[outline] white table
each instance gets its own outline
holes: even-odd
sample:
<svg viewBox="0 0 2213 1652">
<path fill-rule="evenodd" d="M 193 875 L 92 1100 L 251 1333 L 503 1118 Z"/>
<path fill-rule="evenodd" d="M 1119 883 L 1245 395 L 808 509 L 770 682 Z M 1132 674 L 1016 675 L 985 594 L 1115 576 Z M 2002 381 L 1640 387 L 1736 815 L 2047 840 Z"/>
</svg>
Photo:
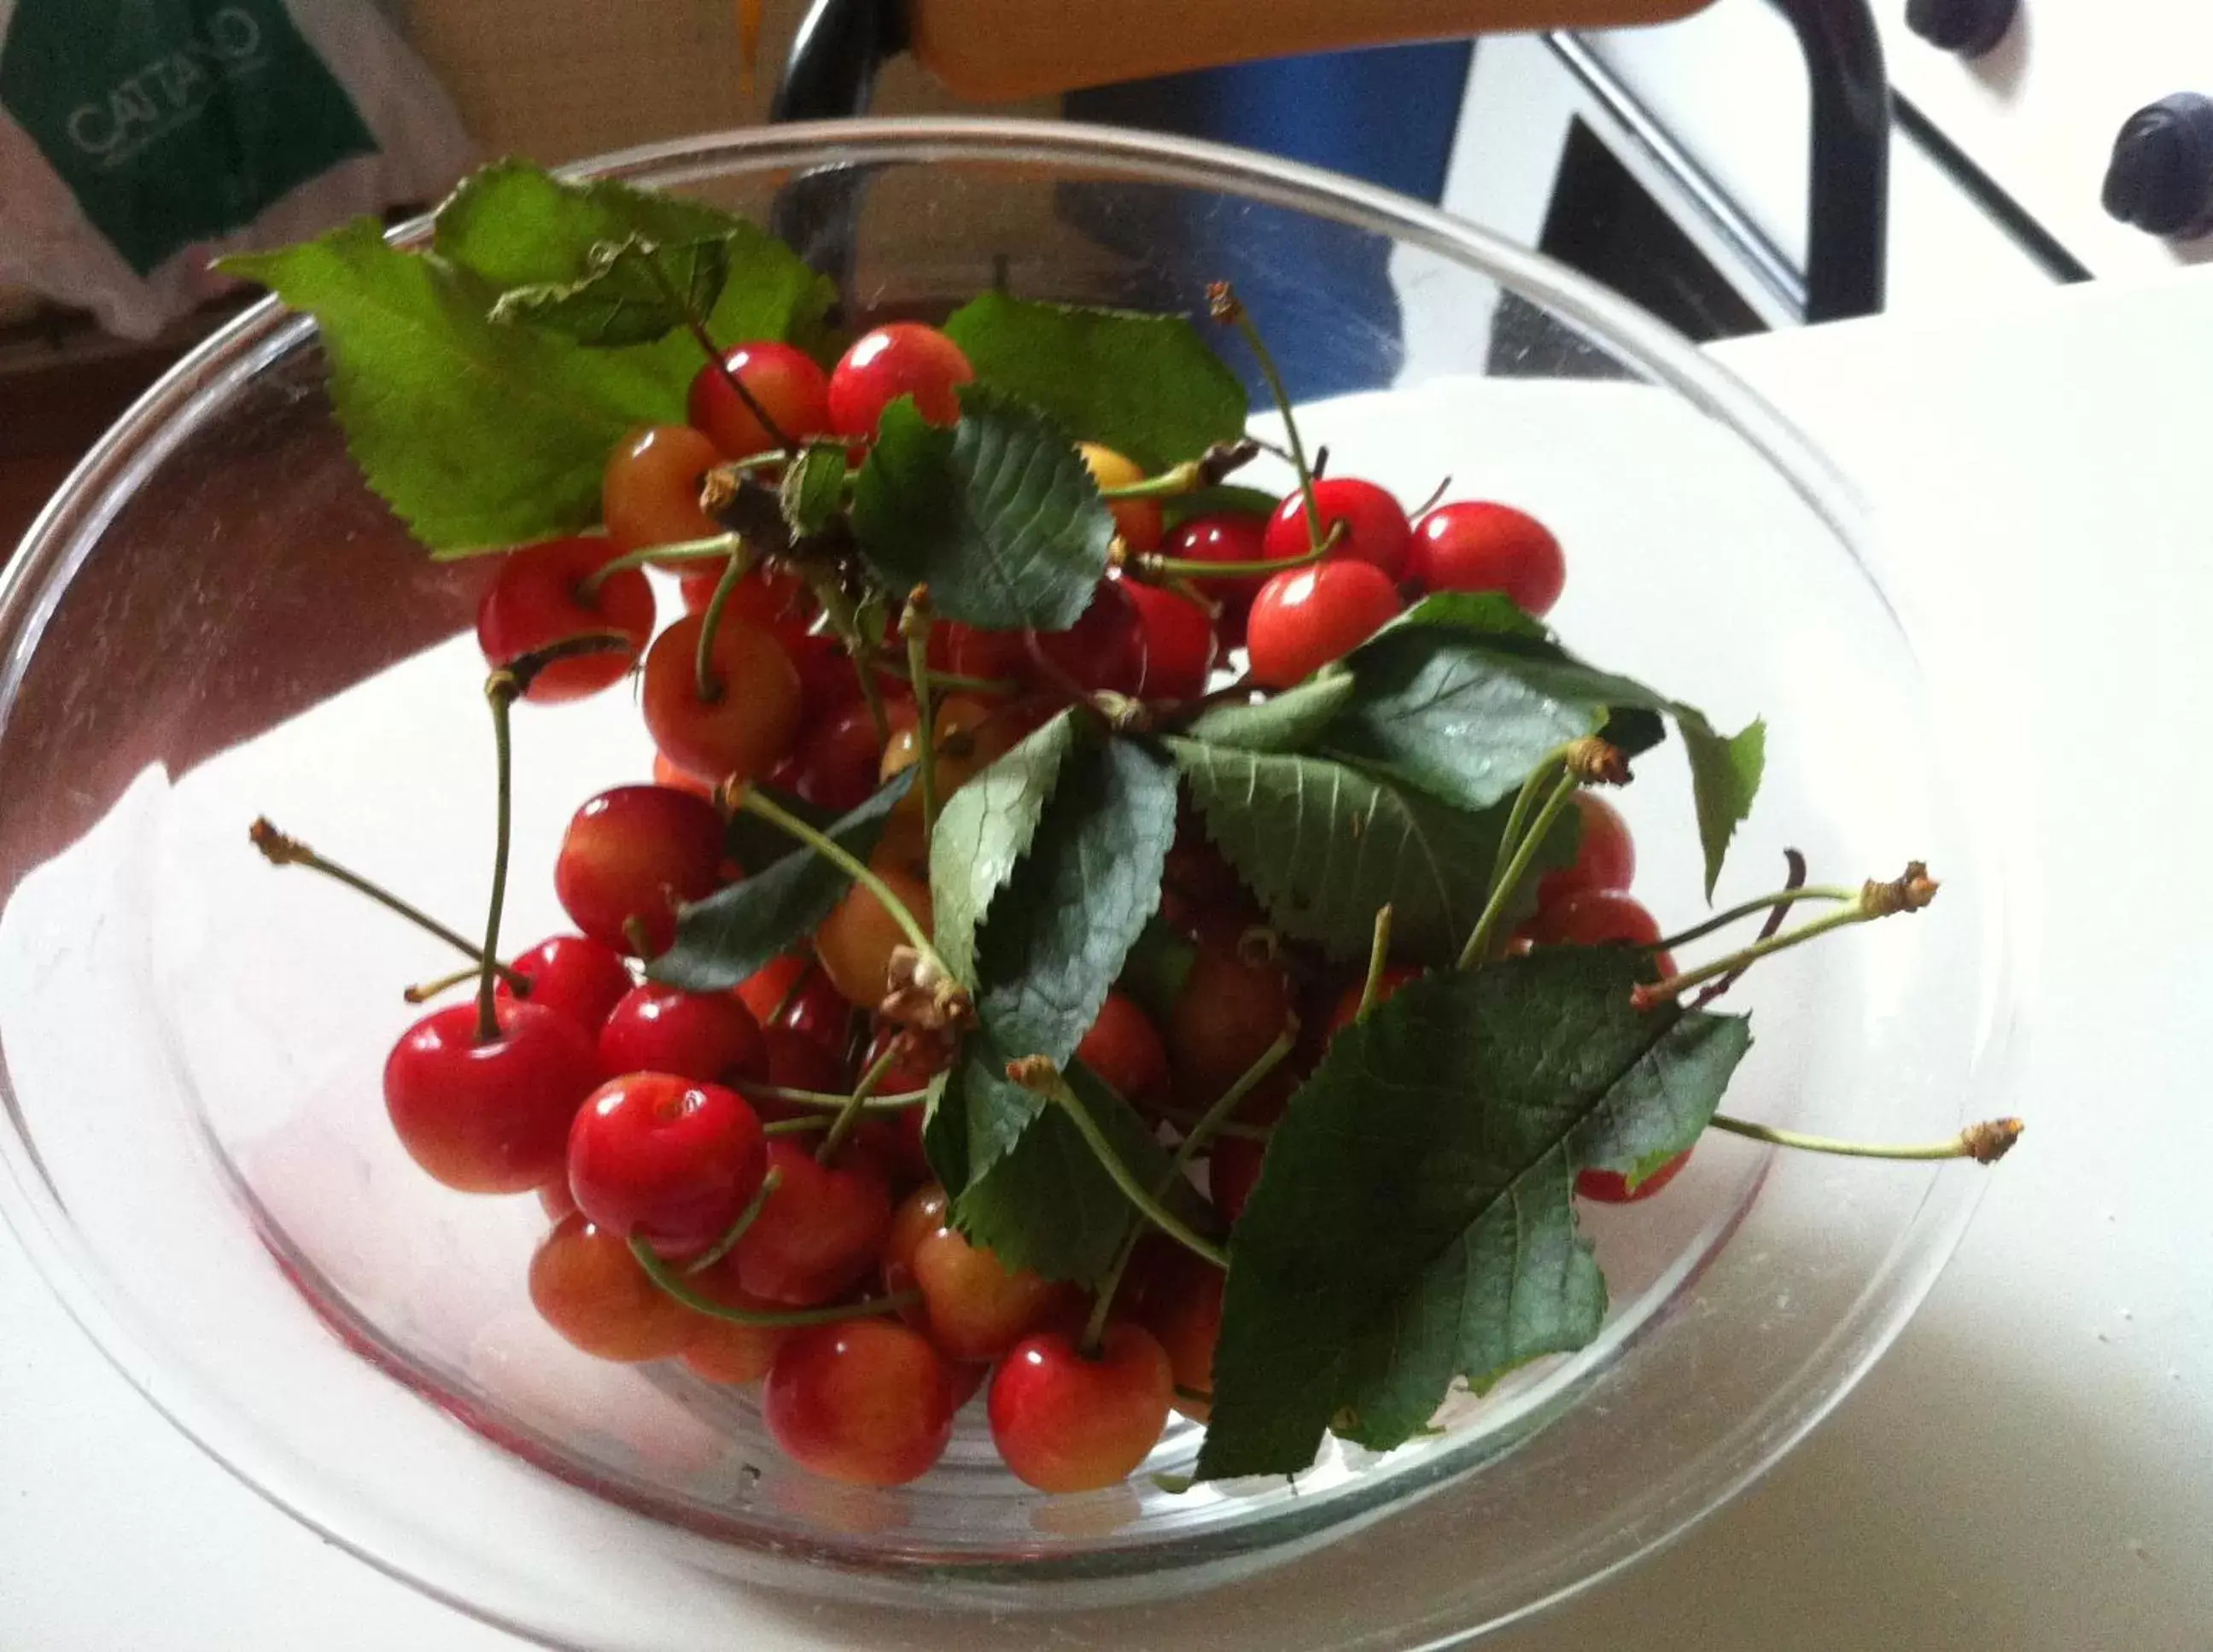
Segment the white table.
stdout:
<svg viewBox="0 0 2213 1652">
<path fill-rule="evenodd" d="M 1661 1557 L 1493 1643 L 1505 1652 L 1566 1652 L 1601 1646 L 1695 1649 L 2207 1652 L 2213 1629 L 2213 1105 L 2194 1036 L 2213 1024 L 2213 876 L 2206 866 L 2213 784 L 2206 708 L 2213 705 L 2213 530 L 2201 481 L 2213 459 L 2213 271 L 2155 287 L 2063 290 L 2008 314 L 1930 329 L 1882 320 L 1737 343 L 1722 352 L 1843 461 L 1892 521 L 1887 576 L 1906 588 L 2019 715 L 1961 762 L 1989 765 L 1993 807 L 2012 809 L 2033 1046 L 2021 1106 L 2033 1132 L 2001 1172 L 1960 1255 L 1897 1347 L 1832 1420 L 1760 1485 Z M 275 1652 L 306 1643 L 323 1652 L 492 1652 L 520 1644 L 388 1582 L 277 1514 L 192 1448 L 107 1368 L 0 1230 L 0 1646 L 10 1652 Z M 753 1652 L 797 1643 L 763 1635 Z"/>
</svg>

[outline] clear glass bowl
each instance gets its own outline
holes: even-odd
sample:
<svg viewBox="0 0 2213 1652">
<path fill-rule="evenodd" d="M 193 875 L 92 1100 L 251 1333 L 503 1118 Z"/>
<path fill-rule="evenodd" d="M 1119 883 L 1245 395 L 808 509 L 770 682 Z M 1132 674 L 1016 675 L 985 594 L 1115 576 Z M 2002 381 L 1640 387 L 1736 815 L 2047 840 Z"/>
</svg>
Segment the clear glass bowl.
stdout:
<svg viewBox="0 0 2213 1652">
<path fill-rule="evenodd" d="M 1832 1405 L 1899 1329 L 1956 1242 L 1981 1185 L 1972 1167 L 1846 1163 L 1711 1138 L 1665 1198 L 1588 1214 L 1614 1297 L 1599 1342 L 1448 1409 L 1442 1432 L 1381 1460 L 1333 1447 L 1301 1482 L 1040 1497 L 997 1470 L 973 1407 L 944 1466 L 896 1492 L 829 1486 L 780 1462 L 745 1394 L 577 1356 L 534 1322 L 523 1289 L 535 1201 L 469 1199 L 430 1186 L 390 1140 L 377 1096 L 381 1055 L 405 1020 L 395 988 L 442 966 L 418 937 L 320 881 L 260 867 L 244 837 L 256 812 L 457 915 L 479 909 L 490 782 L 469 621 L 483 567 L 430 564 L 360 483 L 328 413 L 314 329 L 263 304 L 181 363 L 103 440 L 31 532 L 0 588 L 0 1009 L 5 1211 L 82 1323 L 144 1394 L 241 1479 L 364 1559 L 486 1619 L 564 1647 L 704 1646 L 767 1623 L 799 1644 L 1374 1649 L 1446 1645 L 1557 1598 L 1661 1543 L 1747 1483 Z M 1573 645 L 1737 721 L 1763 712 L 1772 725 L 1769 781 L 1723 892 L 1771 887 L 1786 844 L 1845 880 L 1926 856 L 1947 880 L 1936 910 L 1776 961 L 1739 990 L 1759 1039 L 1728 1102 L 1738 1113 L 1873 1137 L 1934 1137 L 1999 1110 L 2011 1011 L 1993 866 L 1945 770 L 1944 715 L 1856 547 L 1862 528 L 1848 489 L 1781 420 L 1679 338 L 1575 275 L 1408 200 L 1254 155 L 1102 129 L 1012 123 L 877 121 L 759 131 L 618 156 L 592 169 L 765 216 L 782 186 L 860 201 L 846 289 L 856 314 L 936 314 L 997 280 L 1032 296 L 1194 308 L 1206 280 L 1229 272 L 1277 343 L 1315 438 L 1412 501 L 1451 472 L 1455 493 L 1508 497 L 1552 520 L 1570 548 L 1570 593 L 1554 617 Z M 588 790 L 643 771 L 643 740 L 620 698 L 521 720 L 513 937 L 562 928 L 546 876 L 560 821 Z M 1701 910 L 1680 759 L 1658 753 L 1630 793 L 1646 898 L 1673 917 Z M 1164 1440 L 1150 1468 L 1188 1466 L 1195 1429 Z"/>
</svg>

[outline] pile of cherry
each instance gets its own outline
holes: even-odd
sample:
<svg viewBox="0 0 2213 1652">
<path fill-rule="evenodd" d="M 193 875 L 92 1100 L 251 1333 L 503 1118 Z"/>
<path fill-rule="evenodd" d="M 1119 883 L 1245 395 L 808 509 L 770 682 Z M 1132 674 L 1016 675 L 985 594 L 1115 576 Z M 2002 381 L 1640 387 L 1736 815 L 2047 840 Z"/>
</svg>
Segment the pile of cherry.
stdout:
<svg viewBox="0 0 2213 1652">
<path fill-rule="evenodd" d="M 875 706 L 804 581 L 771 564 L 726 582 L 727 558 L 680 564 L 685 613 L 655 634 L 655 594 L 635 553 L 722 533 L 700 505 L 706 472 L 778 445 L 729 381 L 735 375 L 784 433 L 868 442 L 892 399 L 911 393 L 926 418 L 952 423 L 969 364 L 942 333 L 900 323 L 862 338 L 829 374 L 788 344 L 741 344 L 692 386 L 689 424 L 639 430 L 611 455 L 603 487 L 605 533 L 513 551 L 481 600 L 478 637 L 495 668 L 584 637 L 621 644 L 556 658 L 528 680 L 526 699 L 557 703 L 611 688 L 642 664 L 642 714 L 657 749 L 654 784 L 620 785 L 584 802 L 566 829 L 554 880 L 576 930 L 527 950 L 503 971 L 490 1039 L 475 1003 L 436 1009 L 400 1038 L 383 1076 L 389 1115 L 410 1155 L 439 1181 L 472 1192 L 537 1192 L 554 1222 L 529 1269 L 538 1311 L 576 1348 L 612 1361 L 677 1360 L 717 1383 L 763 1380 L 765 1424 L 797 1463 L 832 1478 L 889 1485 L 924 1473 L 946 1446 L 954 1411 L 987 1381 L 992 1437 L 1013 1472 L 1046 1491 L 1095 1489 L 1130 1474 L 1156 1442 L 1172 1407 L 1204 1417 L 1223 1277 L 1185 1250 L 1141 1247 L 1093 1347 L 1083 1333 L 1095 1305 L 1072 1287 L 1009 1270 L 951 1228 L 921 1149 L 922 1094 L 948 1054 L 932 1037 L 875 1017 L 901 932 L 875 894 L 856 884 L 814 933 L 811 955 L 782 957 L 730 993 L 696 994 L 638 980 L 637 964 L 671 944 L 678 908 L 745 875 L 729 858 L 720 799 L 755 779 L 829 812 L 853 809 L 921 754 L 913 696 L 889 669 Z M 1314 489 L 1330 554 L 1314 561 L 1302 494 L 1271 515 L 1212 514 L 1165 528 L 1158 499 L 1113 501 L 1122 553 L 1078 625 L 1055 636 L 936 627 L 930 665 L 973 684 L 940 699 L 933 720 L 936 793 L 947 796 L 1079 692 L 1180 702 L 1204 694 L 1219 655 L 1242 645 L 1256 685 L 1286 687 L 1345 653 L 1425 590 L 1495 590 L 1541 615 L 1563 588 L 1560 547 L 1539 522 L 1497 503 L 1446 503 L 1413 520 L 1375 483 L 1332 476 Z M 1259 1173 L 1270 1122 L 1359 1002 L 1363 985 L 1274 934 L 1227 865 L 1190 829 L 1171 853 L 1161 915 L 1194 947 L 1189 971 L 1157 1021 L 1117 990 L 1076 1055 L 1149 1117 L 1189 1125 L 1292 1028 L 1298 1052 L 1257 1086 L 1202 1161 L 1207 1194 L 1233 1222 Z M 1626 893 L 1635 855 L 1619 815 L 1585 790 L 1576 861 L 1545 876 L 1527 943 L 1654 942 L 1659 928 Z M 931 904 L 919 786 L 896 807 L 869 864 L 926 928 Z M 1087 444 L 1082 457 L 1102 489 L 1142 479 L 1126 458 Z M 1578 1190 L 1594 1199 L 1629 1198 L 1620 1177 L 1586 1170 Z"/>
</svg>

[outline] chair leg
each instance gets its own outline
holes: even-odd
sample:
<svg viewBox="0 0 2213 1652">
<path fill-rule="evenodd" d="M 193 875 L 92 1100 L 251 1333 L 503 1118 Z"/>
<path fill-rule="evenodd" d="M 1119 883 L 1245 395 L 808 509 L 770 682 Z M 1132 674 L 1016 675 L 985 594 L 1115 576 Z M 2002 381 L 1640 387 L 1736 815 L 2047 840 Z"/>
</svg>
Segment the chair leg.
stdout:
<svg viewBox="0 0 2213 1652">
<path fill-rule="evenodd" d="M 1868 0 L 1774 0 L 1793 24 L 1805 57 L 1812 97 L 1806 320 L 1815 322 L 1875 314 L 1883 308 L 1887 259 L 1888 168 L 1892 106 L 1879 34 Z"/>
</svg>

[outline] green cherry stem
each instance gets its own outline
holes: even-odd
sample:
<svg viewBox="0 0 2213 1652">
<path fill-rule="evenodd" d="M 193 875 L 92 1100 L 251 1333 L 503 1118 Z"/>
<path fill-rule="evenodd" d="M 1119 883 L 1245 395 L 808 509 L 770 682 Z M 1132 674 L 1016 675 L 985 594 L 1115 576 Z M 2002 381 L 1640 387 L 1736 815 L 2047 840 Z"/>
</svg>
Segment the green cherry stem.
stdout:
<svg viewBox="0 0 2213 1652">
<path fill-rule="evenodd" d="M 827 1113 L 814 1113 L 795 1118 L 772 1120 L 763 1125 L 764 1134 L 770 1137 L 811 1133 L 817 1131 L 826 1131 L 833 1121 L 832 1116 Z"/>
<path fill-rule="evenodd" d="M 414 989 L 426 997 L 475 976 L 482 966 L 483 955 L 475 943 L 374 881 L 338 863 L 326 859 L 302 842 L 279 831 L 266 817 L 258 818 L 249 828 L 249 839 L 270 863 L 278 867 L 295 865 L 311 869 L 363 895 L 453 948 L 471 960 L 469 968 L 450 979 Z M 527 997 L 530 979 L 502 964 L 497 967 L 513 991 Z"/>
<path fill-rule="evenodd" d="M 759 1100 L 822 1109 L 832 1113 L 841 1111 L 850 1103 L 850 1095 L 740 1081 L 735 1087 L 747 1100 Z M 872 1113 L 900 1111 L 926 1103 L 930 1092 L 926 1088 L 881 1095 L 873 1094 L 867 1099 L 866 1110 Z"/>
<path fill-rule="evenodd" d="M 817 1149 L 817 1162 L 828 1165 L 859 1122 L 871 1096 L 905 1045 L 905 1033 L 891 1039 L 881 1052 L 862 1075 L 850 1097 L 831 1121 L 827 1136 Z"/>
<path fill-rule="evenodd" d="M 1007 695 L 1019 692 L 1022 685 L 1011 680 L 983 678 L 927 668 L 922 676 L 932 688 L 960 692 Z M 911 683 L 916 680 L 910 668 L 900 661 L 879 656 L 871 663 L 878 673 L 900 682 Z"/>
<path fill-rule="evenodd" d="M 411 1004 L 422 1004 L 466 982 L 472 983 L 477 978 L 481 967 L 480 961 L 472 961 L 466 966 L 403 989 L 403 1000 Z M 515 972 L 503 966 L 503 979 L 512 977 Z M 468 950 L 473 959 L 477 954 L 472 945 Z M 513 981 L 509 980 L 510 991 L 514 986 Z"/>
<path fill-rule="evenodd" d="M 1159 473 L 1132 483 L 1100 488 L 1100 496 L 1106 501 L 1140 500 L 1174 497 L 1188 493 L 1202 485 L 1203 470 L 1198 460 L 1187 460 Z"/>
<path fill-rule="evenodd" d="M 1228 281 L 1212 283 L 1208 289 L 1210 312 L 1215 320 L 1236 326 L 1251 350 L 1283 420 L 1286 439 L 1302 500 L 1309 546 L 1317 556 L 1323 554 L 1326 540 L 1314 487 L 1314 479 L 1286 388 L 1272 356 L 1253 321 Z"/>
<path fill-rule="evenodd" d="M 1393 928 L 1393 906 L 1387 903 L 1378 908 L 1374 923 L 1370 954 L 1355 1018 L 1356 1024 L 1366 1021 L 1379 999 L 1387 966 Z"/>
<path fill-rule="evenodd" d="M 632 1236 L 628 1246 L 645 1273 L 661 1290 L 698 1313 L 729 1322 L 759 1327 L 789 1327 L 808 1326 L 893 1314 L 919 1300 L 919 1293 L 910 1291 L 818 1308 L 776 1310 L 742 1309 L 712 1299 L 697 1290 L 643 1240 Z"/>
<path fill-rule="evenodd" d="M 2026 1127 L 2017 1117 L 1989 1120 L 1968 1126 L 1955 1137 L 1942 1142 L 1904 1144 L 1873 1143 L 1809 1135 L 1716 1114 L 1710 1121 L 1710 1127 L 1784 1149 L 1841 1156 L 1897 1161 L 1938 1161 L 1967 1157 L 1985 1165 L 1996 1162 L 2015 1146 Z"/>
<path fill-rule="evenodd" d="M 491 885 L 481 959 L 477 1003 L 479 1041 L 489 1043 L 499 1037 L 497 997 L 498 944 L 507 884 L 511 836 L 512 796 L 512 748 L 509 711 L 514 699 L 521 692 L 521 684 L 512 672 L 499 669 L 488 676 L 484 691 L 493 720 L 496 757 L 496 838 Z"/>
<path fill-rule="evenodd" d="M 729 1227 L 709 1250 L 689 1263 L 684 1271 L 695 1276 L 710 1269 L 729 1254 L 759 1216 L 772 1194 L 783 1181 L 780 1168 L 769 1168 L 757 1191 Z"/>
<path fill-rule="evenodd" d="M 1485 905 L 1459 959 L 1457 966 L 1463 970 L 1473 967 L 1487 956 L 1491 939 L 1513 894 L 1524 880 L 1554 821 L 1567 806 L 1581 783 L 1572 772 L 1563 773 L 1534 816 L 1498 879 L 1495 881 Z"/>
<path fill-rule="evenodd" d="M 678 290 L 649 253 L 633 247 L 626 250 L 645 267 L 649 278 L 665 300 L 682 316 L 687 330 L 699 345 L 716 371 L 777 446 L 787 451 L 796 451 L 798 445 L 727 363 L 723 352 L 709 331 L 705 320 Z"/>
<path fill-rule="evenodd" d="M 1696 941 L 1746 918 L 1807 900 L 1848 902 L 1857 899 L 1858 891 L 1844 887 L 1816 886 L 1780 890 L 1745 902 L 1677 934 L 1653 943 L 1649 951 L 1668 951 Z"/>
<path fill-rule="evenodd" d="M 695 651 L 695 674 L 698 693 L 703 702 L 712 703 L 720 699 L 723 686 L 712 665 L 712 649 L 725 609 L 734 592 L 749 570 L 753 558 L 742 546 L 730 556 L 703 613 Z"/>
<path fill-rule="evenodd" d="M 1490 887 L 1494 891 L 1503 882 L 1509 863 L 1519 845 L 1530 814 L 1553 779 L 1553 766 L 1558 759 L 1551 757 L 1540 763 L 1524 781 L 1512 804 L 1495 854 Z"/>
<path fill-rule="evenodd" d="M 1310 566 L 1326 559 L 1347 534 L 1347 521 L 1339 517 L 1311 550 L 1295 557 L 1259 561 L 1228 564 L 1167 557 L 1148 552 L 1131 559 L 1130 564 L 1137 576 L 1149 583 L 1162 583 L 1176 578 L 1197 581 L 1258 578 Z"/>
<path fill-rule="evenodd" d="M 717 559 L 735 554 L 741 547 L 741 537 L 733 532 L 702 539 L 638 548 L 613 558 L 590 572 L 578 582 L 578 593 L 588 601 L 594 598 L 601 586 L 614 574 L 642 567 Z"/>
<path fill-rule="evenodd" d="M 888 746 L 892 734 L 881 689 L 875 679 L 876 650 L 863 634 L 851 600 L 833 574 L 825 573 L 808 580 L 830 628 L 844 645 L 851 661 L 880 747 Z"/>
<path fill-rule="evenodd" d="M 1265 1141 L 1271 1134 L 1271 1126 L 1247 1124 L 1232 1119 L 1218 1123 L 1212 1131 L 1215 1136 Z M 1186 1134 L 1194 1129 L 1204 1115 L 1198 1111 L 1155 1104 L 1149 1110 Z"/>
<path fill-rule="evenodd" d="M 899 619 L 899 631 L 905 644 L 909 673 L 917 710 L 917 759 L 924 842 L 928 841 L 936 822 L 938 805 L 931 686 L 927 662 L 928 642 L 932 619 L 928 586 L 919 583 L 911 589 Z"/>
</svg>

